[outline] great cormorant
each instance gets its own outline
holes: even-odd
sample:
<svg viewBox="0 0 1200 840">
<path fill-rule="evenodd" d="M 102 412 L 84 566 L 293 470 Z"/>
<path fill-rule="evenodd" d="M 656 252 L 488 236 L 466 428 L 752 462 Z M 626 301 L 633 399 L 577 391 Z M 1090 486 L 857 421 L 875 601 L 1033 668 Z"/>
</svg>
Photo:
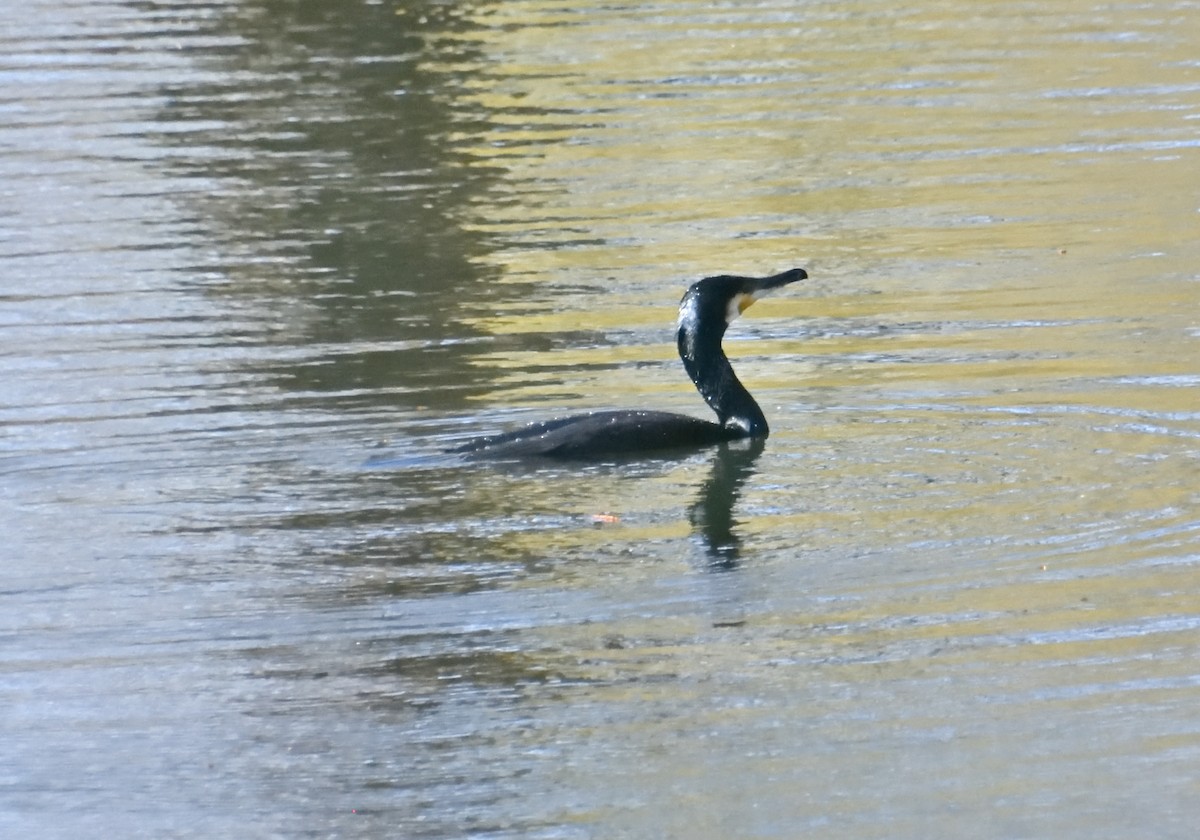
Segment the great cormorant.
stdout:
<svg viewBox="0 0 1200 840">
<path fill-rule="evenodd" d="M 511 432 L 474 440 L 447 452 L 475 457 L 506 459 L 551 458 L 584 460 L 615 456 L 630 456 L 662 450 L 704 447 L 739 438 L 766 438 L 769 424 L 758 404 L 738 379 L 720 344 L 729 324 L 759 298 L 788 284 L 808 278 L 804 269 L 796 268 L 763 279 L 726 275 L 702 279 L 689 286 L 680 303 L 677 336 L 678 351 L 693 383 L 719 419 L 717 423 L 675 413 L 641 410 L 600 411 L 535 423 Z"/>
</svg>

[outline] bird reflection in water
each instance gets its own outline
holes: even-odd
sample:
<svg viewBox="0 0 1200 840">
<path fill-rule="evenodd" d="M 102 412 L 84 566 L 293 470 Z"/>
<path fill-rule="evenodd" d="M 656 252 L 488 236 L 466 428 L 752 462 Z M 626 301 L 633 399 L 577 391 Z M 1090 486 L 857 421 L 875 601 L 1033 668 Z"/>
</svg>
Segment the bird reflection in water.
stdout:
<svg viewBox="0 0 1200 840">
<path fill-rule="evenodd" d="M 746 440 L 722 444 L 717 448 L 712 461 L 710 473 L 687 512 L 696 537 L 703 547 L 705 566 L 714 571 L 728 571 L 739 568 L 742 540 L 735 530 L 737 522 L 732 512 L 745 482 L 754 472 L 754 464 L 764 449 L 765 438 L 752 438 Z"/>
</svg>

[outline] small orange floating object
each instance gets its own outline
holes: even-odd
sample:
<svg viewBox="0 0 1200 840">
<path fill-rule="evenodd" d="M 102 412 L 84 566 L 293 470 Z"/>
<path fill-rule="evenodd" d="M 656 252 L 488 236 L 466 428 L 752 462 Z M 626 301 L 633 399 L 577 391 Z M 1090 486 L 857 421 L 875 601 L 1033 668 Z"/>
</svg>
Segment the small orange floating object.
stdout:
<svg viewBox="0 0 1200 840">
<path fill-rule="evenodd" d="M 594 524 L 614 524 L 620 522 L 620 517 L 612 514 L 592 514 L 590 518 Z"/>
</svg>

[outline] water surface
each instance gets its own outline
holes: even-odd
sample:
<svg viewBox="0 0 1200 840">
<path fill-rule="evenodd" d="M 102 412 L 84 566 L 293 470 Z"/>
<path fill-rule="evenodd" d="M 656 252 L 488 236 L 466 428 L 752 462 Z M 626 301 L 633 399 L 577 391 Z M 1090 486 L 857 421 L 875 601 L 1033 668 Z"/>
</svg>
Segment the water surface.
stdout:
<svg viewBox="0 0 1200 840">
<path fill-rule="evenodd" d="M 160 3 L 38 1 L 0 36 L 0 519 L 2 570 L 0 830 L 11 836 L 714 837 L 1190 837 L 1196 820 L 1200 506 L 1199 316 L 1200 78 L 1193 3 L 929 4 L 910 10 L 872 2 L 576 4 L 262 2 Z M 711 272 L 774 273 L 799 264 L 813 279 L 757 306 L 730 332 L 727 348 L 773 424 L 767 444 L 623 465 L 483 467 L 438 456 L 452 442 L 560 413 L 613 406 L 707 413 L 673 356 L 673 310 L 686 283 Z"/>
</svg>

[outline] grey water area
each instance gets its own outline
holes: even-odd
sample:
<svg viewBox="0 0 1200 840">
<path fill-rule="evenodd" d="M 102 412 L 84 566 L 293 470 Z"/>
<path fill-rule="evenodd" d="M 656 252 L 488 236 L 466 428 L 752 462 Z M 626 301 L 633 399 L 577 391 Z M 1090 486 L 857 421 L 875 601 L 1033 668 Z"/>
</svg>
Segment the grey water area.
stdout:
<svg viewBox="0 0 1200 840">
<path fill-rule="evenodd" d="M 794 838 L 1191 838 L 1200 819 L 1200 72 L 1197 4 L 810 2 L 650 3 L 31 0 L 0 33 L 0 837 Z M 445 457 L 445 447 L 531 421 L 609 406 L 709 414 L 674 355 L 674 310 L 688 282 L 716 272 L 765 275 L 798 265 L 811 277 L 750 309 L 730 330 L 725 347 L 772 424 L 767 441 L 616 464 L 486 464 Z"/>
</svg>

